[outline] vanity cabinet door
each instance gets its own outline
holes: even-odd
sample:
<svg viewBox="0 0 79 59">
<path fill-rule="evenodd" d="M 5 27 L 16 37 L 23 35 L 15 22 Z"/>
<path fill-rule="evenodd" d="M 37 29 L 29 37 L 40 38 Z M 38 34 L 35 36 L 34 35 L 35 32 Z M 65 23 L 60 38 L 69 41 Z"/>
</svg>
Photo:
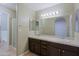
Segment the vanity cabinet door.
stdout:
<svg viewBox="0 0 79 59">
<path fill-rule="evenodd" d="M 62 50 L 61 52 L 61 56 L 77 56 L 77 54 L 78 53 L 69 51 L 65 50 Z"/>
<path fill-rule="evenodd" d="M 35 53 L 40 55 L 40 44 L 36 42 L 34 46 L 34 49 Z"/>
<path fill-rule="evenodd" d="M 41 48 L 41 56 L 47 56 L 47 49 Z"/>
<path fill-rule="evenodd" d="M 52 46 L 48 46 L 48 51 L 47 52 L 48 56 L 59 56 L 60 54 L 60 49 L 58 48 L 56 48 Z"/>
<path fill-rule="evenodd" d="M 41 52 L 41 56 L 47 56 L 47 42 L 45 41 L 41 41 L 41 46 L 40 50 Z"/>
<path fill-rule="evenodd" d="M 34 52 L 35 53 L 40 55 L 40 40 L 33 39 L 29 39 L 29 47 L 30 51 Z"/>
<path fill-rule="evenodd" d="M 35 44 L 32 39 L 29 39 L 29 47 L 30 51 L 34 52 L 34 48 Z"/>
</svg>

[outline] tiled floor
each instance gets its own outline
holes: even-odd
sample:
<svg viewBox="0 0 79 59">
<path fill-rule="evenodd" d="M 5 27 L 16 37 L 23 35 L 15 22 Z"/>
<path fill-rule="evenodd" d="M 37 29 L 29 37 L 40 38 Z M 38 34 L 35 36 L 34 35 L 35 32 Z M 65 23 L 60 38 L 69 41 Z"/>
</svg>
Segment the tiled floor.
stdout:
<svg viewBox="0 0 79 59">
<path fill-rule="evenodd" d="M 11 46 L 9 46 L 5 43 L 0 43 L 0 56 L 16 56 L 16 50 Z"/>
<path fill-rule="evenodd" d="M 27 52 L 29 53 L 26 53 L 22 56 L 39 56 L 29 51 Z"/>
</svg>

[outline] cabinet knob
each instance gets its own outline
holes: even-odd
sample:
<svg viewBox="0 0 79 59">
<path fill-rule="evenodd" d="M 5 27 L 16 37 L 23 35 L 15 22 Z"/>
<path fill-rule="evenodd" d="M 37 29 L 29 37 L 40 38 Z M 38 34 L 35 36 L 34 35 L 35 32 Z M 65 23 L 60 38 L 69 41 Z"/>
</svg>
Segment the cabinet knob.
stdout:
<svg viewBox="0 0 79 59">
<path fill-rule="evenodd" d="M 64 49 L 62 52 L 64 53 Z"/>
</svg>

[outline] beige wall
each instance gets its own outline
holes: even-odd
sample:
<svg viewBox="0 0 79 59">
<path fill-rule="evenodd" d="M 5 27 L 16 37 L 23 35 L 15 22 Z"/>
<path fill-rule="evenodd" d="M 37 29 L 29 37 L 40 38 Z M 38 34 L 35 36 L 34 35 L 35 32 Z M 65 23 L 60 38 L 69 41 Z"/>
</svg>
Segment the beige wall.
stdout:
<svg viewBox="0 0 79 59">
<path fill-rule="evenodd" d="M 34 17 L 32 17 L 34 13 L 31 9 L 27 8 L 28 7 L 24 4 L 19 4 L 21 3 L 17 4 L 17 13 L 18 27 L 18 37 L 17 44 L 18 42 L 17 47 L 17 53 L 18 55 L 22 54 L 25 50 L 28 50 L 28 42 L 29 28 L 29 19 L 32 18 Z"/>
<path fill-rule="evenodd" d="M 75 12 L 78 8 L 79 10 L 79 3 L 75 3 L 74 6 L 75 4 Z"/>
</svg>

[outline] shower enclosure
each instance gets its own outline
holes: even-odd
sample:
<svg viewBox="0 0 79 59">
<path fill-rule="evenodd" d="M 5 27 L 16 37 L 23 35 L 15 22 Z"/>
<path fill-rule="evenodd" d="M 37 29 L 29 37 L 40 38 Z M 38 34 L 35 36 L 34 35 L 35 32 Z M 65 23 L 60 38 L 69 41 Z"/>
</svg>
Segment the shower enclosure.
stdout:
<svg viewBox="0 0 79 59">
<path fill-rule="evenodd" d="M 9 43 L 9 38 L 8 27 L 8 23 L 9 25 L 8 20 L 8 15 L 4 13 L 0 13 L 0 44 L 3 44 L 8 45 Z"/>
</svg>

